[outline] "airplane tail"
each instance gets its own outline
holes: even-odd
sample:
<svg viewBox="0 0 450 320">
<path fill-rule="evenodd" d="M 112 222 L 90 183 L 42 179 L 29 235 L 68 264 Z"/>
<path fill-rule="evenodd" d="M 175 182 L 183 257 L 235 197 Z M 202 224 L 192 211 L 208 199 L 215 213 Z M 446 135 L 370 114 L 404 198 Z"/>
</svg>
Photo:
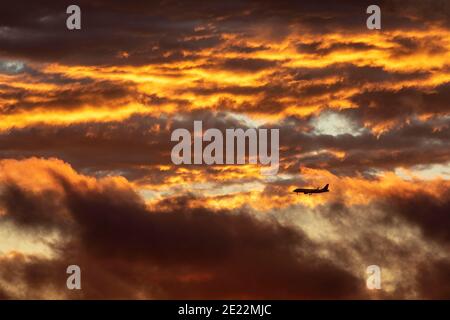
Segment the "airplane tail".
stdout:
<svg viewBox="0 0 450 320">
<path fill-rule="evenodd" d="M 324 191 L 328 191 L 329 184 L 326 184 L 323 189 Z"/>
</svg>

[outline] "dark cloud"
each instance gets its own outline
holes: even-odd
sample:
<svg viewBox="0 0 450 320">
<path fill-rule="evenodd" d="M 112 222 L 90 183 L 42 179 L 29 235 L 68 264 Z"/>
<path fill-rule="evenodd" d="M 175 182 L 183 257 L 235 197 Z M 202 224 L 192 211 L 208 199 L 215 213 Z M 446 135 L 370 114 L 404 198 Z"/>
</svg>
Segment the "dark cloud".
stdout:
<svg viewBox="0 0 450 320">
<path fill-rule="evenodd" d="M 170 172 L 162 172 L 154 166 L 172 164 L 170 156 L 171 150 L 175 143 L 170 142 L 171 132 L 177 128 L 186 128 L 193 132 L 193 120 L 202 120 L 204 129 L 217 128 L 223 132 L 228 128 L 248 128 L 246 124 L 224 113 L 199 111 L 191 113 L 184 113 L 175 118 L 165 115 L 159 117 L 136 115 L 122 121 L 100 122 L 92 122 L 68 125 L 38 125 L 9 130 L 0 134 L 0 158 L 21 158 L 34 156 L 59 158 L 71 163 L 75 168 L 89 174 L 100 175 L 115 172 L 130 179 L 150 179 L 155 182 L 170 176 Z M 343 134 L 334 136 L 315 132 L 309 120 L 292 117 L 273 124 L 273 128 L 280 128 L 280 172 L 297 173 L 299 167 L 324 168 L 338 175 L 374 174 L 376 170 L 392 170 L 398 167 L 409 167 L 421 165 L 444 164 L 450 160 L 448 152 L 450 126 L 446 118 L 425 121 L 413 121 L 406 125 L 397 127 L 379 135 L 366 130 L 357 135 Z M 331 153 L 321 152 L 325 150 L 345 152 L 345 156 L 340 158 Z M 196 166 L 205 173 L 209 170 L 213 170 L 212 166 Z M 156 104 L 158 97 L 148 97 Z M 347 111 L 343 110 L 342 115 L 347 118 Z"/>
<path fill-rule="evenodd" d="M 234 45 L 227 47 L 227 50 L 231 52 L 246 53 L 252 53 L 269 49 L 271 47 L 262 45 L 254 46 L 253 46 L 245 44 L 237 44 L 239 45 Z"/>
<path fill-rule="evenodd" d="M 50 262 L 37 260 L 14 262 L 15 270 L 10 277 L 17 277 L 26 284 L 31 296 L 42 286 L 50 284 L 61 290 L 65 282 L 61 282 L 62 264 L 80 264 L 88 278 L 83 281 L 83 298 L 135 298 L 140 289 L 149 296 L 168 298 L 228 298 L 235 297 L 272 298 L 339 298 L 362 297 L 362 287 L 358 279 L 324 259 L 309 253 L 314 251 L 314 245 L 300 230 L 271 221 L 260 220 L 243 211 L 213 210 L 191 206 L 189 197 L 163 200 L 158 206 L 161 210 L 148 210 L 139 196 L 128 186 L 105 180 L 94 185 L 82 180 L 77 182 L 53 169 L 49 169 L 56 182 L 55 191 L 62 187 L 62 194 L 56 197 L 52 192 L 31 193 L 11 184 L 2 186 L 2 201 L 9 205 L 18 199 L 17 193 L 29 193 L 19 199 L 32 210 L 32 217 L 26 218 L 24 208 L 7 205 L 5 217 L 18 224 L 37 227 L 52 226 L 58 230 L 60 225 L 70 225 L 64 234 L 71 239 L 65 246 L 56 249 L 61 255 L 51 267 Z M 52 210 L 50 214 L 40 206 L 43 202 L 60 202 L 61 210 Z M 120 277 L 121 281 L 115 287 L 113 282 L 107 285 L 108 291 L 102 285 L 102 280 L 109 277 Z M 7 274 L 9 263 L 2 261 L 2 271 Z M 103 274 L 98 280 L 92 279 L 93 274 Z M 121 286 L 126 286 L 126 290 L 121 292 Z M 144 266 L 148 273 L 142 273 Z"/>
<path fill-rule="evenodd" d="M 435 195 L 426 190 L 422 193 L 410 195 L 401 195 L 397 194 L 390 196 L 387 200 L 386 209 L 396 213 L 404 218 L 408 221 L 420 227 L 425 237 L 431 240 L 441 241 L 445 243 L 450 242 L 450 235 L 448 231 L 450 227 L 450 190 L 448 185 L 442 184 L 442 188 L 438 189 L 439 195 Z"/>
<path fill-rule="evenodd" d="M 20 283 L 25 289 L 16 296 L 4 288 L 3 298 L 43 298 L 50 287 L 53 293 L 65 295 L 70 298 L 98 299 L 105 298 L 271 298 L 339 298 L 367 298 L 363 280 L 342 269 L 342 265 L 351 265 L 356 253 L 367 264 L 376 264 L 408 274 L 412 273 L 411 264 L 418 266 L 414 282 L 400 283 L 394 292 L 381 292 L 380 298 L 407 297 L 414 293 L 423 298 L 448 298 L 447 274 L 448 264 L 446 260 L 424 262 L 426 250 L 414 247 L 414 243 L 404 246 L 375 230 L 379 228 L 401 228 L 405 221 L 420 227 L 426 239 L 444 245 L 448 242 L 447 231 L 450 223 L 447 219 L 449 192 L 440 190 L 440 195 L 422 194 L 419 190 L 406 196 L 394 189 L 382 199 L 378 199 L 375 207 L 366 206 L 354 207 L 339 201 L 316 207 L 314 213 L 327 219 L 338 230 L 353 229 L 352 236 L 347 241 L 315 243 L 300 229 L 271 218 L 257 217 L 245 209 L 231 210 L 212 210 L 195 204 L 199 199 L 188 194 L 164 199 L 149 208 L 127 182 L 113 179 L 94 180 L 67 171 L 66 165 L 39 160 L 50 180 L 40 189 L 31 190 L 24 184 L 11 179 L 1 184 L 0 205 L 3 211 L 2 221 L 8 221 L 29 234 L 38 233 L 42 235 L 58 231 L 63 238 L 51 245 L 56 255 L 55 259 L 19 254 L 0 258 L 0 278 L 3 284 Z M 83 289 L 80 293 L 65 290 L 66 268 L 70 263 L 82 266 Z M 274 184 L 266 191 L 272 193 L 292 183 L 284 181 L 284 186 Z M 354 221 L 363 211 L 366 218 L 355 227 Z M 329 250 L 331 257 L 326 259 L 317 253 Z M 380 217 L 372 214 L 378 207 L 384 212 Z M 297 212 L 306 208 L 298 207 Z"/>
<path fill-rule="evenodd" d="M 50 229 L 58 225 L 62 228 L 64 224 L 61 217 L 53 213 L 57 212 L 61 212 L 60 201 L 61 200 L 58 193 L 52 190 L 47 190 L 37 194 L 27 190 L 23 190 L 12 182 L 8 183 L 2 183 L 0 197 L 0 206 L 8 212 L 14 212 L 14 216 L 8 216 L 4 217 L 5 221 L 11 219 L 21 227 L 33 229 L 37 226 L 43 229 Z"/>
<path fill-rule="evenodd" d="M 444 164 L 450 160 L 448 152 L 449 136 L 448 131 L 450 127 L 448 119 L 444 118 L 436 118 L 423 122 L 416 119 L 407 124 L 393 128 L 380 135 L 366 130 L 358 132 L 333 135 L 315 132 L 308 120 L 292 117 L 281 122 L 278 126 L 282 128 L 280 132 L 281 158 L 281 166 L 293 173 L 301 166 L 326 169 L 338 175 L 350 175 L 367 173 L 377 169 L 392 170 L 398 167 L 410 167 L 419 165 Z M 338 112 L 333 111 L 347 119 L 353 119 L 347 115 L 353 113 L 353 109 Z M 319 151 L 340 151 L 345 153 L 343 158 L 329 153 Z"/>
<path fill-rule="evenodd" d="M 416 55 L 419 53 L 425 53 L 429 55 L 434 55 L 438 56 L 446 53 L 447 49 L 443 46 L 439 37 L 433 36 L 427 36 L 423 38 L 417 39 L 419 38 L 398 36 L 393 38 L 392 42 L 394 45 L 394 47 L 390 49 L 392 57 L 402 58 L 409 55 Z"/>
<path fill-rule="evenodd" d="M 425 91 L 418 88 L 403 88 L 397 91 L 391 90 L 370 90 L 354 95 L 351 99 L 359 108 L 352 111 L 357 118 L 362 121 L 377 123 L 385 121 L 394 121 L 403 123 L 415 116 L 428 114 L 443 115 L 448 114 L 449 110 L 447 101 L 450 99 L 450 83 L 445 83 L 436 87 L 429 91 Z"/>
<path fill-rule="evenodd" d="M 297 50 L 301 53 L 325 55 L 335 51 L 347 50 L 356 51 L 366 51 L 371 49 L 378 48 L 374 45 L 370 45 L 365 43 L 360 42 L 344 43 L 334 43 L 330 45 L 320 42 L 313 42 L 309 43 L 299 43 L 297 46 Z"/>
<path fill-rule="evenodd" d="M 350 88 L 351 87 L 367 83 L 375 83 L 392 82 L 425 79 L 430 73 L 426 71 L 390 71 L 386 70 L 382 67 L 370 66 L 359 66 L 351 64 L 334 64 L 320 68 L 296 68 L 287 70 L 295 80 L 317 80 L 338 75 L 343 78 L 342 82 Z"/>
<path fill-rule="evenodd" d="M 442 259 L 440 260 L 433 259 L 426 263 L 425 263 L 420 266 L 420 271 L 417 279 L 419 290 L 419 294 L 428 298 L 429 299 L 449 299 L 450 295 L 450 261 Z"/>
<path fill-rule="evenodd" d="M 137 65 L 189 59 L 193 56 L 183 54 L 182 50 L 194 50 L 214 46 L 220 39 L 212 37 L 208 40 L 203 39 L 183 40 L 188 35 L 202 35 L 203 33 L 193 31 L 198 21 L 188 19 L 177 19 L 177 4 L 136 1 L 128 6 L 100 1 L 93 3 L 89 1 L 81 1 L 76 4 L 81 7 L 82 15 L 82 30 L 77 32 L 68 31 L 64 23 L 67 17 L 65 10 L 72 3 L 65 1 L 58 3 L 44 1 L 29 3 L 17 3 L 8 7 L 2 14 L 2 24 L 11 36 L 1 36 L 1 52 L 6 56 L 14 56 L 18 58 L 39 61 L 58 61 L 71 64 L 102 65 L 109 64 L 121 65 L 126 64 Z M 130 59 L 124 59 L 120 56 L 120 52 L 127 52 L 134 58 Z M 165 8 L 170 8 L 172 14 L 167 15 L 163 14 Z M 17 8 L 28 8 L 21 11 Z M 14 19 L 7 18 L 13 15 Z M 18 11 L 23 14 L 18 16 Z"/>
<path fill-rule="evenodd" d="M 203 129 L 216 128 L 224 132 L 228 128 L 249 128 L 246 124 L 225 113 L 217 113 L 202 111 L 188 113 L 181 113 L 176 118 L 164 114 L 158 117 L 154 116 L 136 115 L 124 120 L 105 122 L 90 122 L 68 125 L 39 125 L 9 130 L 0 135 L 0 144 L 3 148 L 0 152 L 0 157 L 5 159 L 10 158 L 20 159 L 33 156 L 44 157 L 55 157 L 68 162 L 83 172 L 95 175 L 101 175 L 115 172 L 130 179 L 148 178 L 154 181 L 161 181 L 155 176 L 168 177 L 174 172 L 162 172 L 154 166 L 163 165 L 172 165 L 171 156 L 171 151 L 177 142 L 171 142 L 171 133 L 178 128 L 185 128 L 192 132 L 194 120 L 203 120 Z M 194 167 L 207 171 L 207 167 L 200 165 Z M 145 177 L 151 173 L 153 177 Z"/>
<path fill-rule="evenodd" d="M 277 63 L 260 59 L 232 59 L 223 69 L 238 71 L 254 71 L 265 70 L 273 68 L 273 71 L 262 79 L 262 83 L 254 86 L 246 85 L 220 85 L 214 82 L 207 82 L 203 80 L 195 82 L 190 86 L 177 91 L 181 93 L 191 93 L 202 96 L 215 95 L 236 95 L 253 96 L 251 101 L 238 102 L 230 96 L 222 97 L 217 104 L 211 107 L 221 110 L 229 110 L 248 113 L 266 113 L 270 114 L 282 112 L 295 101 L 299 104 L 299 109 L 301 105 L 322 105 L 326 107 L 330 97 L 336 98 L 347 90 L 353 90 L 357 87 L 367 84 L 374 84 L 378 86 L 384 84 L 388 85 L 402 81 L 414 81 L 425 80 L 432 74 L 427 71 L 388 71 L 382 67 L 366 66 L 358 66 L 348 63 L 334 64 L 319 68 L 286 68 Z M 372 91 L 363 91 L 352 95 L 349 99 L 362 108 L 366 107 L 361 99 Z M 368 114 L 367 119 L 377 123 L 384 120 Z M 324 83 L 319 80 L 325 80 L 338 75 L 339 79 L 332 82 Z M 398 98 L 395 91 L 386 100 L 394 102 Z M 411 87 L 410 91 L 417 91 L 417 94 L 427 94 L 423 90 Z M 372 111 L 354 110 L 355 114 Z M 408 109 L 396 107 L 399 111 Z M 374 108 L 373 113 L 377 113 L 380 111 Z M 283 103 L 283 99 L 289 101 Z M 388 111 L 385 117 L 389 117 Z M 394 112 L 390 108 L 390 113 Z"/>
<path fill-rule="evenodd" d="M 228 70 L 240 72 L 238 71 L 247 71 L 254 72 L 276 66 L 277 63 L 273 61 L 263 59 L 241 58 L 229 58 L 224 61 L 220 66 Z"/>
<path fill-rule="evenodd" d="M 125 64 L 136 65 L 196 59 L 195 52 L 205 48 L 212 48 L 222 41 L 220 34 L 229 32 L 244 35 L 254 34 L 260 25 L 269 25 L 272 38 L 281 39 L 289 34 L 288 25 L 299 25 L 306 31 L 319 33 L 343 30 L 360 32 L 364 30 L 367 16 L 365 10 L 371 1 L 348 1 L 339 4 L 329 0 L 317 4 L 304 1 L 269 1 L 262 4 L 248 1 L 230 1 L 226 3 L 206 1 L 129 1 L 125 4 L 117 1 L 77 1 L 82 10 L 82 30 L 74 32 L 66 30 L 65 21 L 67 17 L 65 10 L 72 3 L 68 1 L 55 2 L 42 0 L 30 2 L 18 1 L 4 8 L 0 16 L 3 31 L 0 35 L 0 51 L 4 56 L 37 61 L 57 61 L 72 64 L 103 65 L 121 65 Z M 449 8 L 442 0 L 427 1 L 425 5 L 417 1 L 407 3 L 393 0 L 378 2 L 383 10 L 383 25 L 385 29 L 411 28 L 424 28 L 424 21 L 444 24 L 448 24 Z M 122 51 L 128 52 L 130 58 L 124 59 L 118 54 Z M 214 28 L 195 28 L 201 25 L 213 24 Z M 355 49 L 366 49 L 354 44 Z"/>
<path fill-rule="evenodd" d="M 417 53 L 431 59 L 447 53 L 437 28 L 449 28 L 450 13 L 448 0 L 418 1 L 383 0 L 376 3 L 382 7 L 383 43 L 356 41 L 366 34 L 367 1 L 267 1 L 258 3 L 250 1 L 78 1 L 82 11 L 82 31 L 67 31 L 65 8 L 73 2 L 42 0 L 32 2 L 17 0 L 0 11 L 0 113 L 6 118 L 4 130 L 0 132 L 0 158 L 54 157 L 69 162 L 77 171 L 97 177 L 120 175 L 136 183 L 162 185 L 178 174 L 174 169 L 162 170 L 160 165 L 172 165 L 170 134 L 176 127 L 192 130 L 193 120 L 203 120 L 204 128 L 246 128 L 250 125 L 232 114 L 276 116 L 294 109 L 305 116 L 288 116 L 263 127 L 280 128 L 281 155 L 280 173 L 290 173 L 293 179 L 265 182 L 264 197 L 284 194 L 291 185 L 307 183 L 297 174 L 300 167 L 325 169 L 338 176 L 356 176 L 371 179 L 381 171 L 449 163 L 449 114 L 450 84 L 428 85 L 444 74 L 448 67 L 390 68 L 390 60 L 409 63 Z M 342 231 L 350 225 L 357 236 L 334 245 L 313 242 L 302 229 L 267 217 L 258 217 L 249 209 L 213 210 L 200 205 L 204 199 L 188 195 L 164 199 L 149 207 L 125 180 L 90 178 L 49 165 L 47 186 L 30 188 L 9 177 L 0 183 L 0 219 L 31 235 L 60 234 L 58 243 L 49 242 L 55 258 L 16 253 L 0 256 L 0 284 L 0 298 L 42 298 L 49 292 L 68 294 L 72 298 L 367 298 L 364 283 L 349 266 L 360 258 L 366 262 L 381 261 L 392 268 L 411 275 L 415 272 L 405 261 L 418 269 L 413 282 L 401 283 L 387 298 L 409 297 L 411 292 L 425 298 L 448 298 L 449 260 L 427 259 L 427 248 L 400 244 L 371 229 L 372 225 L 383 230 L 416 226 L 424 240 L 444 251 L 449 241 L 449 191 L 446 183 L 435 195 L 424 189 L 406 194 L 394 189 L 391 194 L 380 196 L 374 205 L 350 207 L 338 201 L 317 207 L 313 212 Z M 6 127 L 10 118 L 56 111 L 71 115 L 85 107 L 113 112 L 132 102 L 151 112 L 115 121 L 88 121 L 66 124 L 37 123 Z M 149 66 L 150 71 L 131 69 L 135 77 L 161 72 L 169 85 L 161 90 L 150 83 L 126 81 L 102 80 L 49 71 L 46 63 L 75 66 Z M 347 51 L 362 56 L 372 50 L 383 50 L 387 61 L 360 60 L 317 67 L 292 67 L 288 57 L 274 61 L 266 57 L 264 50 L 275 50 L 286 41 L 292 46 L 285 49 L 333 62 L 333 55 L 343 57 Z M 220 166 L 189 166 L 201 170 L 201 177 L 220 186 L 254 181 L 254 176 L 226 179 Z M 347 133 L 333 135 L 315 130 L 315 122 L 326 113 L 333 113 L 348 121 Z M 83 270 L 83 293 L 65 291 L 66 266 L 79 263 Z M 214 73 L 224 70 L 245 75 L 258 74 L 253 84 L 223 81 Z M 155 113 L 168 104 L 176 106 L 177 114 Z M 23 282 L 27 291 L 21 296 L 10 292 L 9 287 L 21 288 Z M 354 108 L 338 109 L 332 104 L 342 99 Z M 343 35 L 328 43 L 321 41 L 327 33 Z M 401 36 L 401 31 L 421 29 L 431 34 L 413 33 Z M 378 209 L 385 213 L 379 220 L 368 216 Z M 57 85 L 54 90 L 41 90 L 37 84 Z M 183 85 L 171 87 L 170 79 L 178 80 Z M 121 70 L 108 70 L 119 79 Z M 292 209 L 302 213 L 308 209 L 300 206 Z M 30 165 L 29 175 L 39 170 Z M 196 77 L 196 68 L 206 74 Z M 195 112 L 188 97 L 195 100 Z"/>
<path fill-rule="evenodd" d="M 132 101 L 139 99 L 139 95 L 135 89 L 133 84 L 128 82 L 120 81 L 115 82 L 111 81 L 102 80 L 100 81 L 75 81 L 69 86 L 50 91 L 39 91 L 35 92 L 24 88 L 19 88 L 4 86 L 4 90 L 0 95 L 3 99 L 10 99 L 15 102 L 5 103 L 0 107 L 0 113 L 7 114 L 20 113 L 26 111 L 32 111 L 36 109 L 47 110 L 70 110 L 90 106 L 94 106 L 98 108 L 104 108 L 108 107 L 114 109 Z"/>
</svg>

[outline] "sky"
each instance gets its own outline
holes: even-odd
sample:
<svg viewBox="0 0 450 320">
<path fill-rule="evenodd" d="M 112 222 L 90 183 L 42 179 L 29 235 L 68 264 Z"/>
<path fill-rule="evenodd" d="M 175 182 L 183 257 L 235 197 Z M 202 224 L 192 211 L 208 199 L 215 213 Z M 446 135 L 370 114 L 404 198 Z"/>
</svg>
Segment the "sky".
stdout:
<svg viewBox="0 0 450 320">
<path fill-rule="evenodd" d="M 66 29 L 66 8 L 75 1 L 16 0 L 3 4 L 0 13 L 0 299 L 450 299 L 450 2 L 444 0 L 376 1 L 381 9 L 381 30 L 368 30 L 366 9 L 373 1 L 154 1 L 76 0 L 81 10 L 81 30 Z M 258 164 L 231 165 L 174 165 L 171 160 L 171 133 L 179 127 L 192 131 L 194 121 L 200 120 L 206 128 L 279 129 L 280 165 L 277 175 L 264 176 Z M 82 290 L 67 290 L 67 266 L 78 265 L 82 271 Z M 368 290 L 366 267 L 377 264 L 381 269 L 381 290 Z M 330 184 L 330 193 L 297 196 L 291 191 L 298 187 L 320 187 Z"/>
</svg>

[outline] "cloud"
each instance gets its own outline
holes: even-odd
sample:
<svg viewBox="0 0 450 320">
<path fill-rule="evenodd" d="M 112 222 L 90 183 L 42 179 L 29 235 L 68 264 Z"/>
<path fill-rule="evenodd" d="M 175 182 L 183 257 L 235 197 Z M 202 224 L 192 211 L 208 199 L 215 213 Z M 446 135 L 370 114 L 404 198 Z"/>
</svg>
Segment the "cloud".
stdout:
<svg viewBox="0 0 450 320">
<path fill-rule="evenodd" d="M 448 181 L 433 177 L 446 172 L 450 160 L 449 147 L 449 4 L 445 1 L 379 1 L 382 12 L 382 32 L 366 29 L 366 8 L 372 2 L 324 0 L 320 4 L 303 1 L 268 1 L 260 3 L 237 1 L 77 1 L 82 11 L 82 30 L 69 32 L 65 26 L 67 1 L 16 1 L 0 12 L 0 160 L 0 187 L 1 237 L 11 236 L 0 251 L 0 298 L 14 297 L 31 298 L 195 298 L 199 297 L 238 298 L 431 298 L 448 296 L 448 288 L 439 283 L 446 282 L 448 262 Z M 193 120 L 202 120 L 205 128 L 246 128 L 254 126 L 280 129 L 280 168 L 278 177 L 261 177 L 258 166 L 174 166 L 170 159 L 170 133 L 177 128 L 192 130 Z M 365 265 L 377 262 L 383 264 L 385 287 L 380 294 L 364 290 Z M 80 263 L 87 286 L 82 293 L 69 292 L 64 288 L 67 264 Z M 329 182 L 332 192 L 326 195 L 292 197 L 292 186 L 322 186 Z M 429 171 L 422 180 L 414 176 L 418 168 Z"/>
<path fill-rule="evenodd" d="M 281 166 L 287 168 L 289 172 L 297 172 L 300 166 L 315 168 L 324 168 L 341 175 L 349 175 L 369 173 L 373 170 L 392 170 L 398 167 L 410 168 L 419 165 L 429 165 L 433 163 L 446 163 L 450 160 L 445 146 L 449 144 L 448 135 L 449 124 L 447 118 L 432 118 L 425 121 L 413 120 L 408 123 L 391 129 L 379 135 L 355 124 L 359 123 L 353 115 L 359 111 L 351 109 L 335 113 L 352 123 L 358 135 L 350 134 L 331 135 L 314 133 L 309 123 L 303 119 L 291 118 L 285 120 L 279 124 L 283 129 L 280 135 L 280 142 L 283 147 Z M 327 114 L 330 110 L 325 110 L 316 117 L 311 117 L 312 121 L 317 121 L 321 114 Z"/>
<path fill-rule="evenodd" d="M 225 60 L 222 65 L 222 67 L 228 70 L 240 72 L 238 71 L 246 71 L 255 72 L 275 66 L 276 62 L 268 60 L 262 59 L 247 59 L 235 58 L 231 58 Z"/>
<path fill-rule="evenodd" d="M 428 193 L 425 189 L 422 193 L 414 194 L 396 194 L 389 197 L 386 210 L 390 210 L 403 217 L 408 221 L 420 226 L 421 229 L 425 237 L 446 243 L 450 242 L 450 236 L 448 232 L 448 228 L 450 225 L 450 215 L 448 214 L 450 211 L 450 189 L 448 185 L 442 184 L 439 196 Z"/>
<path fill-rule="evenodd" d="M 0 134 L 1 151 L 0 156 L 4 158 L 19 158 L 31 156 L 55 157 L 71 163 L 77 170 L 92 174 L 103 175 L 109 172 L 114 172 L 134 181 L 140 179 L 163 177 L 169 178 L 174 173 L 170 171 L 161 172 L 159 166 L 172 166 L 170 155 L 173 144 L 169 144 L 171 132 L 177 128 L 186 128 L 192 131 L 193 120 L 202 120 L 205 128 L 217 128 L 223 132 L 228 128 L 247 128 L 248 124 L 225 112 L 198 111 L 190 113 L 180 113 L 177 118 L 162 114 L 160 117 L 136 115 L 121 121 L 91 122 L 68 125 L 38 125 L 12 129 Z M 447 150 L 449 124 L 446 118 L 429 119 L 425 122 L 417 120 L 378 135 L 358 125 L 352 110 L 332 111 L 326 109 L 320 114 L 309 119 L 288 118 L 264 127 L 280 128 L 281 162 L 281 172 L 296 174 L 300 167 L 319 168 L 326 169 L 341 176 L 372 175 L 378 171 L 393 170 L 400 167 L 409 168 L 420 165 L 445 164 L 450 160 Z M 323 124 L 322 131 L 316 132 L 312 126 L 321 116 L 330 112 L 349 121 L 357 134 L 326 134 L 327 124 Z M 186 166 L 194 170 L 191 175 L 206 174 L 211 170 L 221 170 L 222 166 Z M 209 180 L 214 180 L 215 171 L 209 175 Z M 220 176 L 226 182 L 226 176 Z"/>
<path fill-rule="evenodd" d="M 93 106 L 97 107 L 114 109 L 138 99 L 139 95 L 131 83 L 107 81 L 90 81 L 87 83 L 81 81 L 55 90 L 33 92 L 26 88 L 20 89 L 12 87 L 5 87 L 5 91 L 1 96 L 15 102 L 3 104 L 0 108 L 1 114 L 19 114 L 27 111 L 30 112 L 37 110 L 46 111 L 58 110 L 67 112 L 71 110 L 80 109 Z"/>
<path fill-rule="evenodd" d="M 328 0 L 322 2 L 320 6 L 296 1 L 279 2 L 271 1 L 261 4 L 237 1 L 230 1 L 225 4 L 219 3 L 185 1 L 181 3 L 172 1 L 156 2 L 131 1 L 126 4 L 112 3 L 105 1 L 79 1 L 78 5 L 82 8 L 82 32 L 70 32 L 65 29 L 65 8 L 72 3 L 67 1 L 57 4 L 46 1 L 36 1 L 32 3 L 18 1 L 7 8 L 1 13 L 2 29 L 0 36 L 1 52 L 5 55 L 25 59 L 50 62 L 58 61 L 70 64 L 103 65 L 117 64 L 139 65 L 175 61 L 182 61 L 195 58 L 195 54 L 187 54 L 183 52 L 211 48 L 223 41 L 219 36 L 224 33 L 238 34 L 246 36 L 261 34 L 273 39 L 282 39 L 289 35 L 293 25 L 309 33 L 324 33 L 336 31 L 362 32 L 361 26 L 365 26 L 365 10 L 371 2 L 350 1 L 338 4 Z M 442 1 L 434 0 L 423 4 L 416 1 L 407 4 L 399 1 L 382 1 L 384 27 L 390 31 L 407 27 L 411 30 L 425 28 L 428 24 L 447 25 L 449 9 Z M 121 51 L 128 52 L 132 59 L 123 59 L 117 54 Z M 24 6 L 27 10 L 18 10 Z"/>
<path fill-rule="evenodd" d="M 421 294 L 429 299 L 448 299 L 450 296 L 450 262 L 447 260 L 434 259 L 420 266 L 420 272 L 417 280 L 419 284 L 419 289 Z"/>
<path fill-rule="evenodd" d="M 361 120 L 366 122 L 375 124 L 390 121 L 397 123 L 403 123 L 411 119 L 415 116 L 434 114 L 435 115 L 444 115 L 448 114 L 448 107 L 446 103 L 450 97 L 450 83 L 443 83 L 429 92 L 421 90 L 417 88 L 403 88 L 399 90 L 369 90 L 358 94 L 352 97 L 353 102 L 360 106 L 354 114 Z"/>
<path fill-rule="evenodd" d="M 1 255 L 0 288 L 11 298 L 48 298 L 54 296 L 61 298 L 259 298 L 336 298 L 341 299 L 375 297 L 364 286 L 363 266 L 375 263 L 383 267 L 385 289 L 378 294 L 383 298 L 415 297 L 445 297 L 447 290 L 444 284 L 431 292 L 427 283 L 437 283 L 445 274 L 443 267 L 448 259 L 443 255 L 441 263 L 427 264 L 426 257 L 439 251 L 448 241 L 446 231 L 450 222 L 445 219 L 449 198 L 448 183 L 440 187 L 436 180 L 428 184 L 404 181 L 392 189 L 386 181 L 368 182 L 363 179 L 344 182 L 342 189 L 358 195 L 365 201 L 358 205 L 347 201 L 342 193 L 335 192 L 333 199 L 311 209 L 300 204 L 279 208 L 274 215 L 260 215 L 246 206 L 229 209 L 212 209 L 206 200 L 189 194 L 179 194 L 146 204 L 128 181 L 120 177 L 93 178 L 79 174 L 62 161 L 31 158 L 23 161 L 5 160 L 1 162 L 0 207 L 3 213 L 0 220 L 11 223 L 21 230 L 42 235 L 55 233 L 59 235 L 46 242 L 53 252 L 53 256 L 45 257 L 36 253 Z M 83 292 L 68 292 L 65 288 L 65 268 L 71 264 L 81 265 L 83 272 Z M 266 195 L 277 201 L 274 195 L 294 182 L 273 186 Z M 437 268 L 436 277 L 419 272 L 422 268 Z M 11 290 L 11 283 L 20 283 L 20 290 Z M 21 174 L 25 168 L 32 169 L 30 177 Z M 409 268 L 417 264 L 417 272 Z"/>
<path fill-rule="evenodd" d="M 67 294 L 64 290 L 61 273 L 63 264 L 80 264 L 86 275 L 83 284 L 83 298 L 136 298 L 141 294 L 146 297 L 173 298 L 226 297 L 281 298 L 344 298 L 361 296 L 361 285 L 356 277 L 336 266 L 332 262 L 309 253 L 315 247 L 300 230 L 271 221 L 263 221 L 244 211 L 219 210 L 215 212 L 203 207 L 191 206 L 189 198 L 166 199 L 153 209 L 148 209 L 142 200 L 124 179 L 106 178 L 101 180 L 80 176 L 60 162 L 31 159 L 21 162 L 7 161 L 2 169 L 9 169 L 9 184 L 2 183 L 2 207 L 5 212 L 2 218 L 28 228 L 38 230 L 42 227 L 55 228 L 60 231 L 63 238 L 57 243 L 52 244 L 59 255 L 56 261 L 44 261 L 36 257 L 25 257 L 3 258 L 0 278 L 23 282 L 26 288 L 18 296 L 32 298 L 41 286 L 54 286 L 63 296 Z M 30 192 L 19 180 L 15 185 L 11 175 L 24 166 L 39 166 L 46 171 L 41 173 L 54 182 L 52 187 L 47 186 L 38 191 Z M 113 280 L 108 291 L 102 286 L 104 278 L 120 278 L 116 287 Z M 44 203 L 59 203 L 50 212 Z M 98 281 L 92 276 L 103 273 Z M 16 271 L 7 276 L 13 266 Z M 19 199 L 20 206 L 12 205 Z"/>
</svg>

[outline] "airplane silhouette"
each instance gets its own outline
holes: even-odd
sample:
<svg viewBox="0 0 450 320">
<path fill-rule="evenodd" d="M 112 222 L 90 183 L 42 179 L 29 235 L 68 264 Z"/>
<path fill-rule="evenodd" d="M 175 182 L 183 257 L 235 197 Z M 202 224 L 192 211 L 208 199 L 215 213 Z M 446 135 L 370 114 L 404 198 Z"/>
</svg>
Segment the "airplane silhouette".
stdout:
<svg viewBox="0 0 450 320">
<path fill-rule="evenodd" d="M 329 192 L 328 186 L 330 185 L 328 184 L 326 184 L 321 190 L 320 188 L 314 189 L 302 188 L 298 188 L 292 191 L 298 194 L 299 193 L 309 194 L 310 195 L 314 193 L 320 193 Z"/>
</svg>

